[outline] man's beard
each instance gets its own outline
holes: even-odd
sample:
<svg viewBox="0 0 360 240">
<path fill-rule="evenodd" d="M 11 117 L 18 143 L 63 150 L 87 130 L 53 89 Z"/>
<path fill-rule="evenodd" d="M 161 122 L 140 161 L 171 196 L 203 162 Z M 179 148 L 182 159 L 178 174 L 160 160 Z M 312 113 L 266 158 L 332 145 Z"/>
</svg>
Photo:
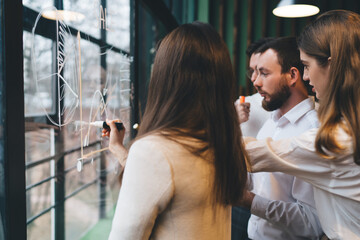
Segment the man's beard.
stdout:
<svg viewBox="0 0 360 240">
<path fill-rule="evenodd" d="M 278 91 L 271 95 L 269 95 L 270 101 L 265 101 L 265 97 L 262 102 L 262 106 L 265 110 L 269 111 L 273 111 L 280 108 L 283 104 L 290 96 L 291 95 L 289 86 L 285 83 L 282 81 L 279 87 Z"/>
</svg>

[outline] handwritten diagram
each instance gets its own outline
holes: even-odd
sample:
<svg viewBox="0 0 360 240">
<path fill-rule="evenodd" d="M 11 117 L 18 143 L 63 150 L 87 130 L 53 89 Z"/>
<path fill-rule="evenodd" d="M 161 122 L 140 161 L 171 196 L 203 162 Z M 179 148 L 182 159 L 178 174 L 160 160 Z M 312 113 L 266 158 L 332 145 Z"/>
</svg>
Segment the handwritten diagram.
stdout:
<svg viewBox="0 0 360 240">
<path fill-rule="evenodd" d="M 94 130 L 90 123 L 96 121 L 103 121 L 106 119 L 122 118 L 121 113 L 130 109 L 130 66 L 132 58 L 119 53 L 114 53 L 110 47 L 105 51 L 100 51 L 98 46 L 98 53 L 94 54 L 95 50 L 91 55 L 83 49 L 97 48 L 83 35 L 78 31 L 75 35 L 73 29 L 67 24 L 63 14 L 54 7 L 50 7 L 40 12 L 34 24 L 32 31 L 33 40 L 31 50 L 32 73 L 36 84 L 36 89 L 39 94 L 44 92 L 44 84 L 48 85 L 51 80 L 51 87 L 48 91 L 47 95 L 56 99 L 54 111 L 50 112 L 45 101 L 39 101 L 39 104 L 49 120 L 52 124 L 60 128 L 70 125 L 74 125 L 74 131 L 78 132 L 81 150 L 81 155 L 78 161 L 78 170 L 82 169 L 79 167 L 84 159 L 90 159 L 100 152 L 107 150 L 107 147 L 88 152 L 86 148 L 91 143 L 92 133 Z M 56 41 L 54 41 L 56 51 L 56 66 L 52 74 L 44 76 L 39 73 L 38 66 L 40 63 L 36 57 L 37 45 L 35 39 L 35 35 L 39 22 L 45 11 L 52 11 L 53 13 L 56 29 Z M 99 14 L 100 23 L 98 27 L 110 30 L 106 22 L 106 9 L 100 5 Z M 106 67 L 100 66 L 99 59 L 103 55 L 110 59 Z"/>
</svg>

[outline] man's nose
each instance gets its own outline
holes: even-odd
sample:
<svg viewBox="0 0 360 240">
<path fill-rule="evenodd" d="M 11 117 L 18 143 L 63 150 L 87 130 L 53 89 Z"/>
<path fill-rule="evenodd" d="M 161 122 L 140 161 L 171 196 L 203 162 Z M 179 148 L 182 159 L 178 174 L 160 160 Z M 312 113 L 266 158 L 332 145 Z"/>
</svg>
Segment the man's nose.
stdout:
<svg viewBox="0 0 360 240">
<path fill-rule="evenodd" d="M 253 82 L 253 86 L 256 87 L 261 87 L 261 78 L 259 76 L 261 75 L 257 74 L 256 73 L 256 77 Z"/>
<path fill-rule="evenodd" d="M 255 82 L 258 75 L 256 71 L 256 70 L 252 73 L 251 78 L 251 82 L 255 83 L 253 82 Z"/>
</svg>

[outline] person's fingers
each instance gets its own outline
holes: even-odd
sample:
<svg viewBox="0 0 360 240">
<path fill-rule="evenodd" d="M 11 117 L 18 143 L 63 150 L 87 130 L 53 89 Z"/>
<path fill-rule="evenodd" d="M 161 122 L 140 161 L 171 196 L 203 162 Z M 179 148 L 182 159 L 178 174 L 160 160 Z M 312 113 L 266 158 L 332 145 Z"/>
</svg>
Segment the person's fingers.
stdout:
<svg viewBox="0 0 360 240">
<path fill-rule="evenodd" d="M 249 113 L 250 111 L 250 109 L 246 107 L 242 106 L 240 110 L 241 112 L 245 113 Z"/>
<path fill-rule="evenodd" d="M 122 132 L 117 129 L 118 125 L 117 123 L 121 123 L 123 122 L 119 119 L 115 119 L 113 120 L 107 120 L 107 124 L 110 126 L 110 130 L 116 129 L 117 131 Z M 125 129 L 124 124 L 122 127 Z"/>
<path fill-rule="evenodd" d="M 250 103 L 249 102 L 246 102 L 239 104 L 245 108 L 250 109 Z"/>
<path fill-rule="evenodd" d="M 245 122 L 249 119 L 249 115 L 247 114 L 241 114 L 240 119 L 243 121 L 241 122 Z"/>
<path fill-rule="evenodd" d="M 248 103 L 243 103 L 239 104 L 236 108 L 236 110 L 238 114 L 238 119 L 240 124 L 244 122 L 248 121 L 249 118 L 250 108 L 249 109 L 250 104 Z"/>
<path fill-rule="evenodd" d="M 108 130 L 103 128 L 102 131 L 102 137 L 109 137 L 109 133 L 110 133 Z"/>
<path fill-rule="evenodd" d="M 243 105 L 239 106 L 239 112 L 242 113 L 249 113 L 250 112 L 250 108 L 249 110 L 248 106 L 244 106 Z"/>
<path fill-rule="evenodd" d="M 116 129 L 115 121 L 113 120 L 109 121 L 106 123 L 109 125 L 110 129 L 110 131 L 115 131 Z"/>
<path fill-rule="evenodd" d="M 102 137 L 109 137 L 110 135 L 110 133 L 108 132 L 104 132 L 103 134 L 102 132 Z"/>
<path fill-rule="evenodd" d="M 125 130 L 126 130 L 124 126 L 123 125 L 123 129 L 119 130 L 117 128 L 116 123 L 120 123 L 123 122 L 119 119 L 115 119 L 115 120 L 108 121 L 107 124 L 109 125 L 110 129 L 110 138 L 113 135 L 117 137 L 115 138 L 120 138 L 122 143 L 122 139 L 123 140 L 125 134 Z"/>
</svg>

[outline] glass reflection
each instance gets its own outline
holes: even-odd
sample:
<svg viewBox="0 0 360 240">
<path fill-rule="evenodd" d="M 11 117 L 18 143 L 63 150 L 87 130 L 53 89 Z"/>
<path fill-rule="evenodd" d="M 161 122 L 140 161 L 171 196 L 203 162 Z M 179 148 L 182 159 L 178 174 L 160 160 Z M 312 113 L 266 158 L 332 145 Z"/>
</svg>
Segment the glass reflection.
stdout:
<svg viewBox="0 0 360 240">
<path fill-rule="evenodd" d="M 32 116 L 43 115 L 44 111 L 50 113 L 50 114 L 54 112 L 54 86 L 53 82 L 51 61 L 52 55 L 52 41 L 40 36 L 36 36 L 33 38 L 31 33 L 24 31 L 23 34 L 23 46 L 24 68 L 24 98 L 25 116 Z M 36 41 L 36 47 L 34 44 Z"/>
<path fill-rule="evenodd" d="M 29 219 L 35 215 L 48 208 L 51 206 L 51 187 L 50 182 L 45 182 L 45 183 L 30 189 L 26 192 L 27 206 L 27 218 Z"/>
<path fill-rule="evenodd" d="M 107 33 L 107 42 L 119 48 L 128 52 L 130 51 L 130 0 L 107 0 L 107 6 L 118 6 L 116 7 L 108 7 L 107 10 L 109 25 L 110 30 Z"/>
<path fill-rule="evenodd" d="M 72 11 L 77 10 L 75 11 L 82 14 L 86 17 L 80 21 L 70 21 L 66 23 L 69 24 L 69 25 L 85 33 L 94 37 L 99 38 L 100 36 L 100 28 L 102 20 L 102 16 L 100 16 L 100 1 L 97 0 L 88 2 L 80 1 L 64 0 L 63 2 L 64 6 L 64 10 L 67 10 Z"/>
<path fill-rule="evenodd" d="M 28 223 L 27 232 L 27 240 L 31 240 L 48 239 L 52 239 L 51 236 L 51 213 L 49 212 L 37 219 L 33 222 L 29 224 Z"/>
<path fill-rule="evenodd" d="M 45 8 L 49 7 L 54 6 L 54 1 L 44 0 L 23 0 L 23 5 L 33 9 L 34 10 L 40 11 Z"/>
</svg>

